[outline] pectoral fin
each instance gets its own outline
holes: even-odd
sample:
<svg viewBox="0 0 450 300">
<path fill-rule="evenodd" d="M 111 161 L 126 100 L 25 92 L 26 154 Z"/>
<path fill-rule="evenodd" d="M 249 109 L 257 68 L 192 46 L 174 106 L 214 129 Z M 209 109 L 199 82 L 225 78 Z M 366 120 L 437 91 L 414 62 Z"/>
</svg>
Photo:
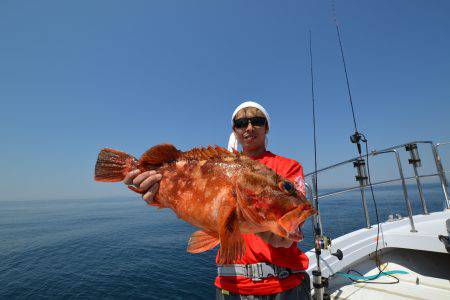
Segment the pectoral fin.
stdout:
<svg viewBox="0 0 450 300">
<path fill-rule="evenodd" d="M 236 193 L 236 200 L 239 212 L 244 216 L 245 220 L 254 225 L 260 225 L 263 221 L 261 217 L 256 211 L 256 210 L 249 206 L 248 202 L 245 196 L 242 192 L 240 188 L 236 185 L 235 189 Z"/>
<path fill-rule="evenodd" d="M 209 250 L 213 248 L 219 244 L 219 240 L 217 236 L 218 235 L 201 230 L 194 232 L 189 239 L 187 251 L 190 253 L 198 253 L 203 252 Z"/>
<path fill-rule="evenodd" d="M 223 209 L 222 213 L 223 217 L 219 221 L 219 232 L 220 246 L 218 262 L 220 264 L 230 264 L 236 261 L 237 259 L 242 257 L 245 251 L 245 245 L 239 228 L 238 215 L 235 207 L 228 207 Z"/>
</svg>

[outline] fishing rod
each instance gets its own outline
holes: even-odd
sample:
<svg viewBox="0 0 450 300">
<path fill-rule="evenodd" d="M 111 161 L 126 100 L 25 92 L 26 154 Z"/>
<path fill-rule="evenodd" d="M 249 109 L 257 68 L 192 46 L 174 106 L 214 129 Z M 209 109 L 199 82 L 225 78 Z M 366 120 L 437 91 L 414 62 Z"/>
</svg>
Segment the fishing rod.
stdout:
<svg viewBox="0 0 450 300">
<path fill-rule="evenodd" d="M 328 237 L 323 235 L 320 214 L 318 199 L 318 188 L 317 165 L 317 152 L 316 123 L 315 104 L 314 81 L 313 67 L 312 44 L 312 34 L 310 29 L 309 31 L 309 45 L 310 65 L 311 87 L 313 123 L 314 154 L 314 174 L 312 178 L 313 184 L 313 193 L 314 205 L 317 212 L 313 219 L 314 248 L 316 257 L 316 269 L 312 271 L 314 292 L 314 299 L 318 300 L 329 299 L 329 295 L 325 293 L 325 289 L 328 285 L 328 279 L 323 277 L 321 272 L 320 259 L 321 251 L 324 249 L 328 249 L 331 245 L 331 239 Z M 342 260 L 342 251 L 341 255 L 337 254 L 338 259 Z"/>
<path fill-rule="evenodd" d="M 316 129 L 315 106 L 314 81 L 313 68 L 312 45 L 312 34 L 310 29 L 309 32 L 309 43 L 310 65 L 311 87 L 313 122 L 314 158 L 314 176 L 312 177 L 313 183 L 313 193 L 314 205 L 316 209 L 317 213 L 314 217 L 313 223 L 314 246 L 316 258 L 316 270 L 312 270 L 313 280 L 314 294 L 314 298 L 318 300 L 322 300 L 324 293 L 324 284 L 322 281 L 320 262 L 321 249 L 317 243 L 322 235 L 322 232 L 320 224 L 320 212 L 318 202 L 318 191 L 317 168 L 317 152 Z"/>
<path fill-rule="evenodd" d="M 341 36 L 339 26 L 337 19 L 335 1 L 332 2 L 333 19 L 336 27 L 337 35 L 339 43 L 342 62 L 343 64 L 346 81 L 347 90 L 348 98 L 351 108 L 353 123 L 355 132 L 350 137 L 351 142 L 357 145 L 357 148 L 359 156 L 362 157 L 362 153 L 360 141 L 364 142 L 365 138 L 362 134 L 358 132 L 356 119 L 354 109 L 349 79 L 348 74 L 345 57 L 343 49 Z"/>
<path fill-rule="evenodd" d="M 381 261 L 378 255 L 379 245 L 379 238 L 381 229 L 377 204 L 375 198 L 371 181 L 369 161 L 368 142 L 364 134 L 358 131 L 351 92 L 349 79 L 345 57 L 342 43 L 341 34 L 337 18 L 335 0 L 331 0 L 333 17 L 336 28 L 340 51 L 342 61 L 346 80 L 348 99 L 351 107 L 353 123 L 355 132 L 350 137 L 350 141 L 354 144 L 356 144 L 359 157 L 354 163 L 354 166 L 357 170 L 356 180 L 359 181 L 363 205 L 365 213 L 367 228 L 370 228 L 370 224 L 368 212 L 365 199 L 364 186 L 369 185 L 374 206 L 377 225 L 377 232 L 375 256 L 375 262 L 378 269 L 379 273 L 371 279 L 362 281 L 356 280 L 351 281 L 358 282 L 384 284 L 394 284 L 399 282 L 398 278 L 392 275 L 383 272 L 387 265 L 381 270 L 380 265 Z M 374 280 L 380 277 L 383 274 L 395 279 L 397 281 L 391 282 L 370 282 L 370 280 Z M 363 157 L 361 143 L 362 141 L 365 145 L 365 160 Z M 346 273 L 354 272 L 359 273 L 358 271 L 350 270 Z M 367 162 L 367 172 L 366 169 L 366 160 Z"/>
<path fill-rule="evenodd" d="M 358 158 L 353 164 L 357 170 L 357 174 L 356 179 L 359 183 L 363 208 L 365 215 L 366 223 L 366 227 L 370 229 L 370 220 L 368 211 L 366 203 L 365 192 L 363 186 L 367 186 L 369 182 L 368 179 L 365 160 L 363 159 L 362 152 L 361 141 L 366 144 L 366 151 L 367 149 L 367 140 L 364 134 L 358 131 L 350 86 L 350 83 L 347 68 L 342 42 L 340 30 L 339 25 L 337 19 L 335 0 L 331 1 L 334 24 L 335 23 L 341 57 L 345 75 L 348 98 L 351 109 L 354 129 L 354 133 L 350 137 L 350 141 L 357 146 Z M 368 155 L 367 160 L 368 162 Z"/>
</svg>

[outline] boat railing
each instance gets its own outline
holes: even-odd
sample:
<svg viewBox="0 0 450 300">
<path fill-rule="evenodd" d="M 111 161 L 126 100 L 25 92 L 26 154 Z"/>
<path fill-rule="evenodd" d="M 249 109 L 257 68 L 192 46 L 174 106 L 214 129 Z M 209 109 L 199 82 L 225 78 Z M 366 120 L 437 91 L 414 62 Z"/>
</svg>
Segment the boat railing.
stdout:
<svg viewBox="0 0 450 300">
<path fill-rule="evenodd" d="M 357 190 L 360 190 L 363 209 L 367 228 L 371 227 L 368 209 L 366 204 L 365 189 L 371 186 L 378 186 L 387 184 L 400 182 L 402 186 L 403 194 L 412 232 L 416 232 L 412 211 L 411 203 L 406 185 L 406 181 L 415 179 L 419 196 L 424 214 L 428 214 L 428 207 L 423 192 L 421 180 L 423 178 L 438 177 L 442 191 L 444 195 L 444 209 L 450 209 L 450 203 L 448 189 L 448 182 L 446 176 L 447 170 L 443 169 L 441 156 L 439 152 L 440 147 L 450 144 L 450 142 L 433 143 L 432 141 L 414 141 L 409 143 L 398 145 L 381 150 L 374 150 L 367 155 L 360 156 L 337 163 L 307 174 L 305 176 L 305 180 L 311 177 L 311 184 L 307 184 L 308 195 L 310 195 L 311 202 L 315 204 L 317 210 L 318 208 L 320 199 L 346 193 Z M 315 188 L 318 174 L 326 172 L 347 164 L 353 164 L 357 172 L 356 179 L 359 183 L 359 185 L 319 195 Z M 370 182 L 367 173 L 366 163 L 367 156 L 373 157 L 388 154 L 394 154 L 399 175 L 398 178 L 387 180 L 374 182 Z M 419 175 L 417 168 L 421 166 L 421 161 L 417 144 L 430 145 L 436 170 L 433 174 Z M 410 157 L 408 161 L 412 167 L 414 172 L 414 176 L 405 177 L 404 174 L 399 152 L 402 148 L 409 153 Z M 317 220 L 321 228 L 320 214 Z"/>
</svg>

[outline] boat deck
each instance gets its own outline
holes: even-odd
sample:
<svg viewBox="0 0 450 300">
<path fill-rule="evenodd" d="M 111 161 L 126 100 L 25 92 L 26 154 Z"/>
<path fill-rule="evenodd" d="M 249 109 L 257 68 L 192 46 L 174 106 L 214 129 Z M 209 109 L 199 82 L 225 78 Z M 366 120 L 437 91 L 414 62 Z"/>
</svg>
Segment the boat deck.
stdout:
<svg viewBox="0 0 450 300">
<path fill-rule="evenodd" d="M 400 281 L 394 284 L 381 284 L 388 282 L 397 282 L 394 278 L 387 276 L 382 276 L 370 283 L 354 283 L 349 279 L 335 275 L 330 282 L 329 290 L 331 295 L 331 299 L 442 299 L 449 299 L 450 291 L 450 254 L 394 248 L 392 249 L 385 249 L 382 259 L 383 263 L 381 267 L 385 271 L 391 271 L 398 270 L 407 272 L 407 274 L 394 274 Z M 374 258 L 372 258 L 348 267 L 347 270 L 353 269 L 359 272 L 365 276 L 377 275 L 379 271 L 375 266 Z"/>
</svg>

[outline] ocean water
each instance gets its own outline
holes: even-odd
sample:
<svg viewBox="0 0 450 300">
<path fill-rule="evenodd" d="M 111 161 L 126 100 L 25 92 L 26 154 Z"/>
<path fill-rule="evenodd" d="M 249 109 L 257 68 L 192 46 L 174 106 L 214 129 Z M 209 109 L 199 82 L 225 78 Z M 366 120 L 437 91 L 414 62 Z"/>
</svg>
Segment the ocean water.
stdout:
<svg viewBox="0 0 450 300">
<path fill-rule="evenodd" d="M 213 299 L 215 294 L 214 280 L 216 268 L 214 262 L 216 249 L 195 255 L 186 252 L 187 239 L 196 229 L 180 220 L 169 210 L 149 207 L 138 197 L 124 198 L 66 200 L 62 199 L 40 201 L 35 200 L 21 201 L 0 201 L 0 299 L 20 298 L 43 299 L 49 298 L 96 299 L 100 298 L 165 299 Z M 333 238 L 365 225 L 359 191 L 325 199 L 320 203 L 324 232 Z M 407 216 L 403 195 L 399 186 L 375 188 L 375 194 L 382 221 L 392 212 Z M 425 194 L 430 212 L 443 209 L 443 195 L 438 184 L 425 185 Z M 415 186 L 410 185 L 408 189 L 415 214 L 421 213 L 421 206 Z M 311 223 L 304 224 L 305 240 L 298 245 L 305 250 L 312 248 Z M 375 223 L 372 200 L 368 192 L 367 197 L 372 223 Z"/>
</svg>

